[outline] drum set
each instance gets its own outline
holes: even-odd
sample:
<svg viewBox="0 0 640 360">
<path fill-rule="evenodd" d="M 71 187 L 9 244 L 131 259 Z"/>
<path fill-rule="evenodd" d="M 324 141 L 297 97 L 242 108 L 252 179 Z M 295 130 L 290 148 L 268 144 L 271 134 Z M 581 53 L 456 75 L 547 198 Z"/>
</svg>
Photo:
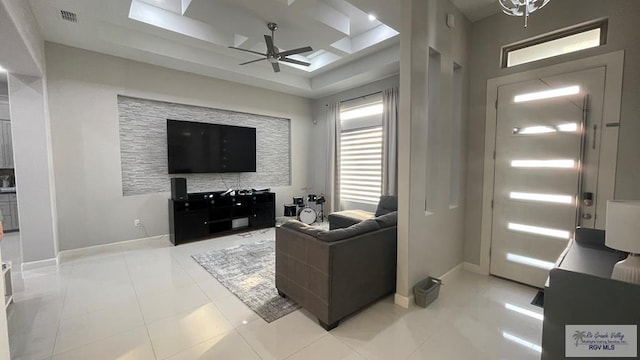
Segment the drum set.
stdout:
<svg viewBox="0 0 640 360">
<path fill-rule="evenodd" d="M 284 216 L 294 217 L 301 222 L 310 225 L 316 222 L 317 220 L 324 221 L 324 204 L 326 201 L 325 197 L 321 194 L 320 196 L 313 194 L 308 194 L 305 202 L 305 197 L 293 197 L 293 204 L 288 204 L 284 206 Z M 320 211 L 316 212 L 317 205 L 320 205 Z"/>
</svg>

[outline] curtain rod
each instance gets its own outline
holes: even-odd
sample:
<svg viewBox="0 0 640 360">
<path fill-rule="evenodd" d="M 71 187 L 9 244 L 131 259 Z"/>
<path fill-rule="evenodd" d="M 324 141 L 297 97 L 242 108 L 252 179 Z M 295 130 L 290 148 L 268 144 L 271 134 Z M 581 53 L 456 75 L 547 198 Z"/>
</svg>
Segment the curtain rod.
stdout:
<svg viewBox="0 0 640 360">
<path fill-rule="evenodd" d="M 361 96 L 356 97 L 349 99 L 340 101 L 341 104 L 347 102 L 360 99 L 363 99 L 370 96 L 380 94 L 383 92 L 381 91 L 377 91 L 375 92 Z M 325 106 L 328 106 L 328 104 L 325 104 Z"/>
</svg>

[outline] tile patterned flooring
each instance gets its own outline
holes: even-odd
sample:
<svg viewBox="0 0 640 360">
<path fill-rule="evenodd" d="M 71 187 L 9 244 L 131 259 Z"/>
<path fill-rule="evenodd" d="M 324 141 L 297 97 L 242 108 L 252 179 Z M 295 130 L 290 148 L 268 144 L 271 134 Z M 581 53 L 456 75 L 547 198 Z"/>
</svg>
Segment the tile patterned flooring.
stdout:
<svg viewBox="0 0 640 360">
<path fill-rule="evenodd" d="M 289 359 L 293 360 L 336 359 L 348 360 L 379 359 L 539 359 L 542 321 L 513 310 L 520 308 L 541 314 L 541 309 L 528 304 L 537 291 L 532 288 L 491 277 L 460 271 L 441 288 L 440 297 L 426 309 L 414 307 L 408 310 L 394 305 L 391 296 L 346 319 L 334 331 L 326 332 L 317 323 L 315 318 L 304 310 L 297 311 L 269 324 L 262 320 L 197 264 L 189 255 L 274 237 L 274 229 L 252 233 L 251 237 L 235 235 L 173 247 L 166 238 L 125 244 L 98 252 L 89 251 L 56 267 L 38 269 L 15 275 L 14 285 L 16 298 L 8 313 L 12 359 L 47 360 L 80 359 L 104 360 L 163 359 Z"/>
</svg>

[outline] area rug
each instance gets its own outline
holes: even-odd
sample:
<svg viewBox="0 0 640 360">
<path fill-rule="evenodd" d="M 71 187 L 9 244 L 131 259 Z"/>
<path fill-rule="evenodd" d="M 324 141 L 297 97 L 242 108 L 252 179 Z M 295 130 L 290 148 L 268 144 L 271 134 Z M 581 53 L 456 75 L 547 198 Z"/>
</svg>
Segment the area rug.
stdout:
<svg viewBox="0 0 640 360">
<path fill-rule="evenodd" d="M 286 298 L 279 297 L 275 284 L 275 240 L 263 240 L 255 243 L 241 245 L 226 249 L 212 251 L 202 254 L 192 255 L 192 258 L 204 268 L 224 286 L 234 294 L 244 303 L 267 322 L 271 322 L 300 308 L 298 304 Z"/>
</svg>

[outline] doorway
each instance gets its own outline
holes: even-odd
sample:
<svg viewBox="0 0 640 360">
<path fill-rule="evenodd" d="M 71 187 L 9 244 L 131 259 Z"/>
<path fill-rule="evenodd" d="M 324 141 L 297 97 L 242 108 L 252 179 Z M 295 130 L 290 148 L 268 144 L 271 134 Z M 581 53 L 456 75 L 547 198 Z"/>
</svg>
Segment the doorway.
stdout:
<svg viewBox="0 0 640 360">
<path fill-rule="evenodd" d="M 599 138 L 588 131 L 591 126 L 601 128 L 605 67 L 597 68 L 505 85 L 498 88 L 497 120 L 493 218 L 492 252 L 490 272 L 495 275 L 538 287 L 543 287 L 549 271 L 573 235 L 578 223 L 578 204 L 583 197 L 580 190 L 582 179 L 590 174 L 585 169 L 598 167 L 598 152 L 588 158 L 584 156 L 587 143 L 600 143 Z M 590 214 L 590 221 L 595 214 Z"/>
<path fill-rule="evenodd" d="M 606 200 L 613 199 L 622 77 L 623 52 L 617 52 L 489 80 L 487 118 L 482 231 L 481 240 L 481 270 L 494 275 L 542 288 L 556 261 L 573 236 L 576 226 L 604 229 Z"/>
</svg>

